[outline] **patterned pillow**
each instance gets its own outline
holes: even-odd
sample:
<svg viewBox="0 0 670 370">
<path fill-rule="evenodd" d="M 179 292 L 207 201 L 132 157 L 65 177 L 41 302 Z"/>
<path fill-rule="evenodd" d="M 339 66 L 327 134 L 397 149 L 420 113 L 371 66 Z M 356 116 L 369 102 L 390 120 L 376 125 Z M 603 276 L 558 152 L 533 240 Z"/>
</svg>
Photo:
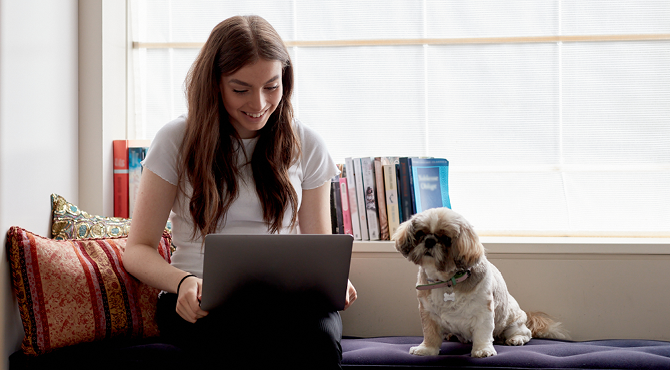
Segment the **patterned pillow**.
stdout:
<svg viewBox="0 0 670 370">
<path fill-rule="evenodd" d="M 51 194 L 52 212 L 52 238 L 59 240 L 73 239 L 96 238 L 127 236 L 130 228 L 130 219 L 124 218 L 93 216 L 80 209 L 75 205 L 68 202 L 62 196 L 55 194 Z"/>
<path fill-rule="evenodd" d="M 25 354 L 34 356 L 50 352 L 55 349 L 79 343 L 97 341 L 114 338 L 144 338 L 159 335 L 155 319 L 158 290 L 142 283 L 128 274 L 123 267 L 122 255 L 125 249 L 127 238 L 55 240 L 42 237 L 18 227 L 11 227 L 8 233 L 9 254 L 13 288 L 16 295 L 25 332 L 22 348 Z M 170 235 L 164 232 L 157 250 L 166 261 L 170 261 Z"/>
<path fill-rule="evenodd" d="M 127 236 L 130 229 L 131 219 L 127 218 L 109 217 L 103 217 L 95 215 L 91 215 L 73 204 L 66 201 L 62 196 L 55 194 L 51 194 L 52 218 L 52 238 L 59 240 L 93 238 L 102 238 Z M 168 220 L 165 230 L 171 234 L 171 224 Z"/>
</svg>

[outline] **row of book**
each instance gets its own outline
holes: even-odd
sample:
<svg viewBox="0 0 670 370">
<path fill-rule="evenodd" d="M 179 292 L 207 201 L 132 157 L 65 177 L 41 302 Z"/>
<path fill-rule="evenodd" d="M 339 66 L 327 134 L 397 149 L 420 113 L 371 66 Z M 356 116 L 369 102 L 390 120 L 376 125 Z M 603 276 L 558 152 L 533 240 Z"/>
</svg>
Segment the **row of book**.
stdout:
<svg viewBox="0 0 670 370">
<path fill-rule="evenodd" d="M 345 233 L 353 235 L 356 240 L 390 240 L 400 223 L 406 221 L 414 214 L 430 208 L 441 207 L 451 208 L 448 186 L 448 161 L 442 158 L 396 157 L 362 157 L 345 159 L 345 164 L 338 165 L 341 170 L 340 176 L 334 178 L 331 184 L 331 217 L 333 233 Z M 141 162 L 144 158 L 150 144 L 150 140 L 113 140 L 114 217 L 128 218 L 132 217 L 142 171 Z"/>
<path fill-rule="evenodd" d="M 142 169 L 141 162 L 145 157 L 150 144 L 150 140 L 113 140 L 113 153 L 114 201 L 114 217 L 128 218 L 132 217 L 135 201 L 137 196 Z"/>
<path fill-rule="evenodd" d="M 352 234 L 355 240 L 390 240 L 400 224 L 415 214 L 431 208 L 444 207 L 451 208 L 448 185 L 448 175 L 449 161 L 443 158 L 393 157 L 362 157 L 358 158 L 346 158 L 344 165 L 339 165 L 342 174 L 331 181 L 331 220 L 333 233 Z"/>
</svg>

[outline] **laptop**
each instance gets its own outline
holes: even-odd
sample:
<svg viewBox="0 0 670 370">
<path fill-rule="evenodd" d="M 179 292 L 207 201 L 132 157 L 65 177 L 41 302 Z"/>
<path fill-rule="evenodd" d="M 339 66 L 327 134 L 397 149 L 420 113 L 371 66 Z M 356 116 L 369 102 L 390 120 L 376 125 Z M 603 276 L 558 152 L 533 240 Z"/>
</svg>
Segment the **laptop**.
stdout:
<svg viewBox="0 0 670 370">
<path fill-rule="evenodd" d="M 313 234 L 266 234 L 250 235 L 228 234 L 210 234 L 205 237 L 201 309 L 208 311 L 236 301 L 241 305 L 248 298 L 276 297 L 306 307 L 331 311 L 338 311 L 344 309 L 353 242 L 353 236 L 346 234 L 319 235 Z M 267 302 L 277 301 L 273 298 Z"/>
</svg>

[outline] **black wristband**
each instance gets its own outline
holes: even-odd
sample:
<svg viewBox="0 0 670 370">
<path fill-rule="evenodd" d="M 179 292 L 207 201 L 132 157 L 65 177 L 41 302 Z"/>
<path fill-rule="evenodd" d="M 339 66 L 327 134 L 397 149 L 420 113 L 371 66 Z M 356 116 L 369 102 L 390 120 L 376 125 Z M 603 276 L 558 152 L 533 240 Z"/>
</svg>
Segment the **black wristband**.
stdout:
<svg viewBox="0 0 670 370">
<path fill-rule="evenodd" d="M 180 288 L 184 280 L 185 280 L 190 277 L 197 277 L 196 275 L 190 274 L 185 276 L 184 276 L 180 281 L 178 285 L 177 294 L 178 297 L 179 295 Z"/>
</svg>

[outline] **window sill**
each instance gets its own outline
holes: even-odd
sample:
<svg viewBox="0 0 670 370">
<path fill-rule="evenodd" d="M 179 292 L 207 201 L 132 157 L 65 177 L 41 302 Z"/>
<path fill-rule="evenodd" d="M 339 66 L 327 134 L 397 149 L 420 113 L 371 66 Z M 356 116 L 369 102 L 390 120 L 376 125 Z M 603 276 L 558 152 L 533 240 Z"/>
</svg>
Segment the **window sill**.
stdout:
<svg viewBox="0 0 670 370">
<path fill-rule="evenodd" d="M 488 236 L 479 238 L 489 254 L 593 254 L 628 255 L 670 255 L 670 238 L 600 238 L 578 237 L 496 237 Z M 394 241 L 354 241 L 353 253 L 398 253 L 395 248 Z"/>
</svg>

